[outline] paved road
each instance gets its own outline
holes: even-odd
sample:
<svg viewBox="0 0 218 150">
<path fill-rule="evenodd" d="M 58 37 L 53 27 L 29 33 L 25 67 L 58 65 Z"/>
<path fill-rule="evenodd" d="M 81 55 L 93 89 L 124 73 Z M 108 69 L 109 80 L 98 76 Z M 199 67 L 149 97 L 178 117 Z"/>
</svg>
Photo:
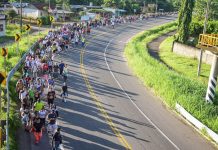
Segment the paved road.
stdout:
<svg viewBox="0 0 218 150">
<path fill-rule="evenodd" d="M 64 138 L 64 146 L 66 150 L 95 150 L 118 149 L 151 150 L 172 150 L 176 149 L 193 150 L 211 150 L 215 148 L 197 133 L 196 131 L 164 106 L 159 99 L 152 95 L 134 75 L 127 65 L 127 63 L 123 55 L 123 50 L 128 39 L 135 34 L 139 32 L 175 19 L 173 16 L 166 18 L 152 19 L 135 23 L 118 26 L 114 29 L 106 28 L 102 28 L 93 32 L 94 36 L 88 38 L 89 42 L 85 50 L 77 48 L 66 51 L 59 55 L 56 60 L 60 62 L 62 60 L 67 63 L 70 71 L 69 81 L 68 79 L 69 95 L 68 102 L 64 103 L 60 99 L 56 101 L 60 111 L 59 123 L 62 127 Z M 62 82 L 59 79 L 57 89 L 60 90 Z"/>
</svg>

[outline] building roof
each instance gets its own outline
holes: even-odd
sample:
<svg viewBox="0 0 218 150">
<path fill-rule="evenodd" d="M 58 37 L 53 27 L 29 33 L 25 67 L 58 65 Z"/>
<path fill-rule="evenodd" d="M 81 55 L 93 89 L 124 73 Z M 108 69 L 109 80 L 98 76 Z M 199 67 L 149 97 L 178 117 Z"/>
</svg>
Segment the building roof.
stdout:
<svg viewBox="0 0 218 150">
<path fill-rule="evenodd" d="M 65 10 L 56 10 L 56 13 L 61 14 L 72 14 L 73 12 Z"/>
<path fill-rule="evenodd" d="M 39 10 L 45 10 L 42 8 L 46 7 L 49 7 L 49 5 L 44 3 L 30 3 Z M 50 5 L 51 10 L 52 9 L 55 9 L 56 8 L 55 5 Z"/>
<path fill-rule="evenodd" d="M 69 6 L 73 9 L 80 9 L 84 8 L 84 5 L 71 5 Z"/>
<path fill-rule="evenodd" d="M 116 12 L 126 12 L 126 10 L 122 9 L 110 8 L 102 8 L 105 10 L 110 11 L 115 13 Z"/>
<path fill-rule="evenodd" d="M 94 8 L 92 9 L 101 9 L 103 7 L 101 6 L 85 6 L 86 8 L 90 9 Z"/>
<path fill-rule="evenodd" d="M 21 7 L 20 3 L 16 2 L 10 4 L 13 4 L 11 5 L 17 8 L 20 8 Z M 22 3 L 22 8 L 29 6 L 29 3 Z"/>
</svg>

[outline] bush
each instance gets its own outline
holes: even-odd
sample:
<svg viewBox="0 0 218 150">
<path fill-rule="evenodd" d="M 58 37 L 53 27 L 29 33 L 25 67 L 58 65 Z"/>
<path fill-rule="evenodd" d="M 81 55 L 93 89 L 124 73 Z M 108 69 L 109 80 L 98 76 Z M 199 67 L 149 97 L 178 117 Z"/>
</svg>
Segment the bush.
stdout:
<svg viewBox="0 0 218 150">
<path fill-rule="evenodd" d="M 50 19 L 49 16 L 43 16 L 39 18 L 42 20 L 42 25 L 51 25 Z"/>
<path fill-rule="evenodd" d="M 207 30 L 208 31 L 206 32 L 211 33 L 217 34 L 218 32 L 218 21 L 209 21 L 207 27 L 208 25 Z"/>
<path fill-rule="evenodd" d="M 200 33 L 201 34 L 203 33 L 204 23 L 205 22 L 201 21 L 194 20 L 190 25 L 190 31 L 189 35 L 193 37 L 198 37 Z M 208 21 L 207 26 L 207 30 L 206 32 L 207 34 L 216 33 L 217 35 L 218 31 L 218 21 Z"/>
<path fill-rule="evenodd" d="M 193 21 L 190 25 L 190 29 L 189 33 L 190 31 L 189 35 L 193 37 L 198 37 L 200 33 L 201 34 L 203 31 L 203 22 L 195 21 Z"/>
<path fill-rule="evenodd" d="M 7 18 L 12 19 L 17 16 L 17 14 L 15 10 L 11 9 L 7 10 L 5 13 L 7 16 Z"/>
</svg>

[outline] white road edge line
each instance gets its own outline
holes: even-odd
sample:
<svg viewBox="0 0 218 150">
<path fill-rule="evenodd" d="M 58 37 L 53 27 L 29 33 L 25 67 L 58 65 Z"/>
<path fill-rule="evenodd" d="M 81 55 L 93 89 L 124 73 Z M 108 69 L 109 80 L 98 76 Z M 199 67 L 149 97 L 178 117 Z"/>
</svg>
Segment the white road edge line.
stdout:
<svg viewBox="0 0 218 150">
<path fill-rule="evenodd" d="M 173 142 L 172 143 L 172 139 L 171 141 L 170 138 L 162 132 L 160 128 L 157 127 L 145 113 L 141 110 L 131 98 L 126 92 L 123 88 L 119 82 L 116 78 L 109 65 L 107 59 L 107 55 L 106 55 L 108 47 L 110 44 L 114 39 L 111 39 L 108 43 L 104 51 L 104 54 L 105 62 L 107 66 L 109 71 L 116 82 L 120 88 L 124 93 L 127 97 L 137 109 L 153 126 L 160 132 L 163 136 L 164 137 L 178 150 L 180 150 L 178 146 Z M 129 42 L 130 38 L 131 39 L 130 37 L 127 41 Z"/>
</svg>

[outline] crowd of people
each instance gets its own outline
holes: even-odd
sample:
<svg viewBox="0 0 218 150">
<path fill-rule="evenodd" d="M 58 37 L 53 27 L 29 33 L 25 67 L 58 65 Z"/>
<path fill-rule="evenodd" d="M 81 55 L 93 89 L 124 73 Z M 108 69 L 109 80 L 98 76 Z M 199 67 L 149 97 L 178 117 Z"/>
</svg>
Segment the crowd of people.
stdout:
<svg viewBox="0 0 218 150">
<path fill-rule="evenodd" d="M 16 91 L 21 104 L 20 112 L 21 118 L 25 131 L 32 132 L 35 138 L 35 144 L 39 143 L 42 136 L 43 132 L 48 132 L 51 136 L 53 140 L 53 145 L 56 150 L 62 142 L 60 131 L 60 127 L 58 127 L 57 120 L 59 113 L 54 102 L 56 98 L 55 83 L 55 78 L 61 79 L 63 83 L 61 95 L 63 99 L 63 102 L 67 102 L 66 98 L 68 95 L 67 79 L 69 73 L 67 64 L 62 61 L 58 64 L 59 63 L 54 63 L 54 57 L 60 52 L 68 49 L 70 45 L 74 39 L 78 39 L 78 44 L 84 45 L 81 38 L 84 38 L 84 34 L 82 34 L 83 27 L 79 24 L 70 24 L 62 26 L 62 28 L 56 31 L 49 31 L 45 38 L 39 40 L 36 48 L 29 53 L 26 57 L 23 67 L 23 71 L 22 78 L 17 81 L 16 87 Z"/>
<path fill-rule="evenodd" d="M 69 50 L 69 47 L 85 47 L 85 39 L 90 33 L 92 28 L 96 28 L 102 26 L 111 26 L 114 28 L 115 24 L 130 22 L 130 23 L 140 18 L 140 16 L 126 16 L 128 17 L 109 18 L 111 19 L 103 18 L 99 20 L 77 23 L 68 24 L 64 25 L 59 29 L 54 31 L 49 31 L 47 35 L 43 38 L 39 40 L 35 50 L 31 50 L 27 56 L 23 65 L 23 71 L 22 78 L 17 81 L 16 88 L 21 105 L 20 112 L 21 119 L 24 127 L 25 131 L 33 133 L 35 140 L 35 144 L 39 143 L 43 133 L 48 133 L 53 141 L 53 148 L 56 149 L 61 145 L 62 141 L 62 137 L 60 131 L 61 129 L 58 125 L 57 120 L 59 113 L 56 107 L 55 103 L 57 92 L 55 86 L 56 86 L 55 81 L 57 79 L 61 80 L 63 84 L 62 89 L 61 96 L 63 102 L 67 102 L 68 92 L 68 88 L 67 84 L 68 76 L 69 72 L 67 64 L 62 61 L 55 63 L 54 58 L 57 54 L 58 56 L 60 52 Z"/>
</svg>

